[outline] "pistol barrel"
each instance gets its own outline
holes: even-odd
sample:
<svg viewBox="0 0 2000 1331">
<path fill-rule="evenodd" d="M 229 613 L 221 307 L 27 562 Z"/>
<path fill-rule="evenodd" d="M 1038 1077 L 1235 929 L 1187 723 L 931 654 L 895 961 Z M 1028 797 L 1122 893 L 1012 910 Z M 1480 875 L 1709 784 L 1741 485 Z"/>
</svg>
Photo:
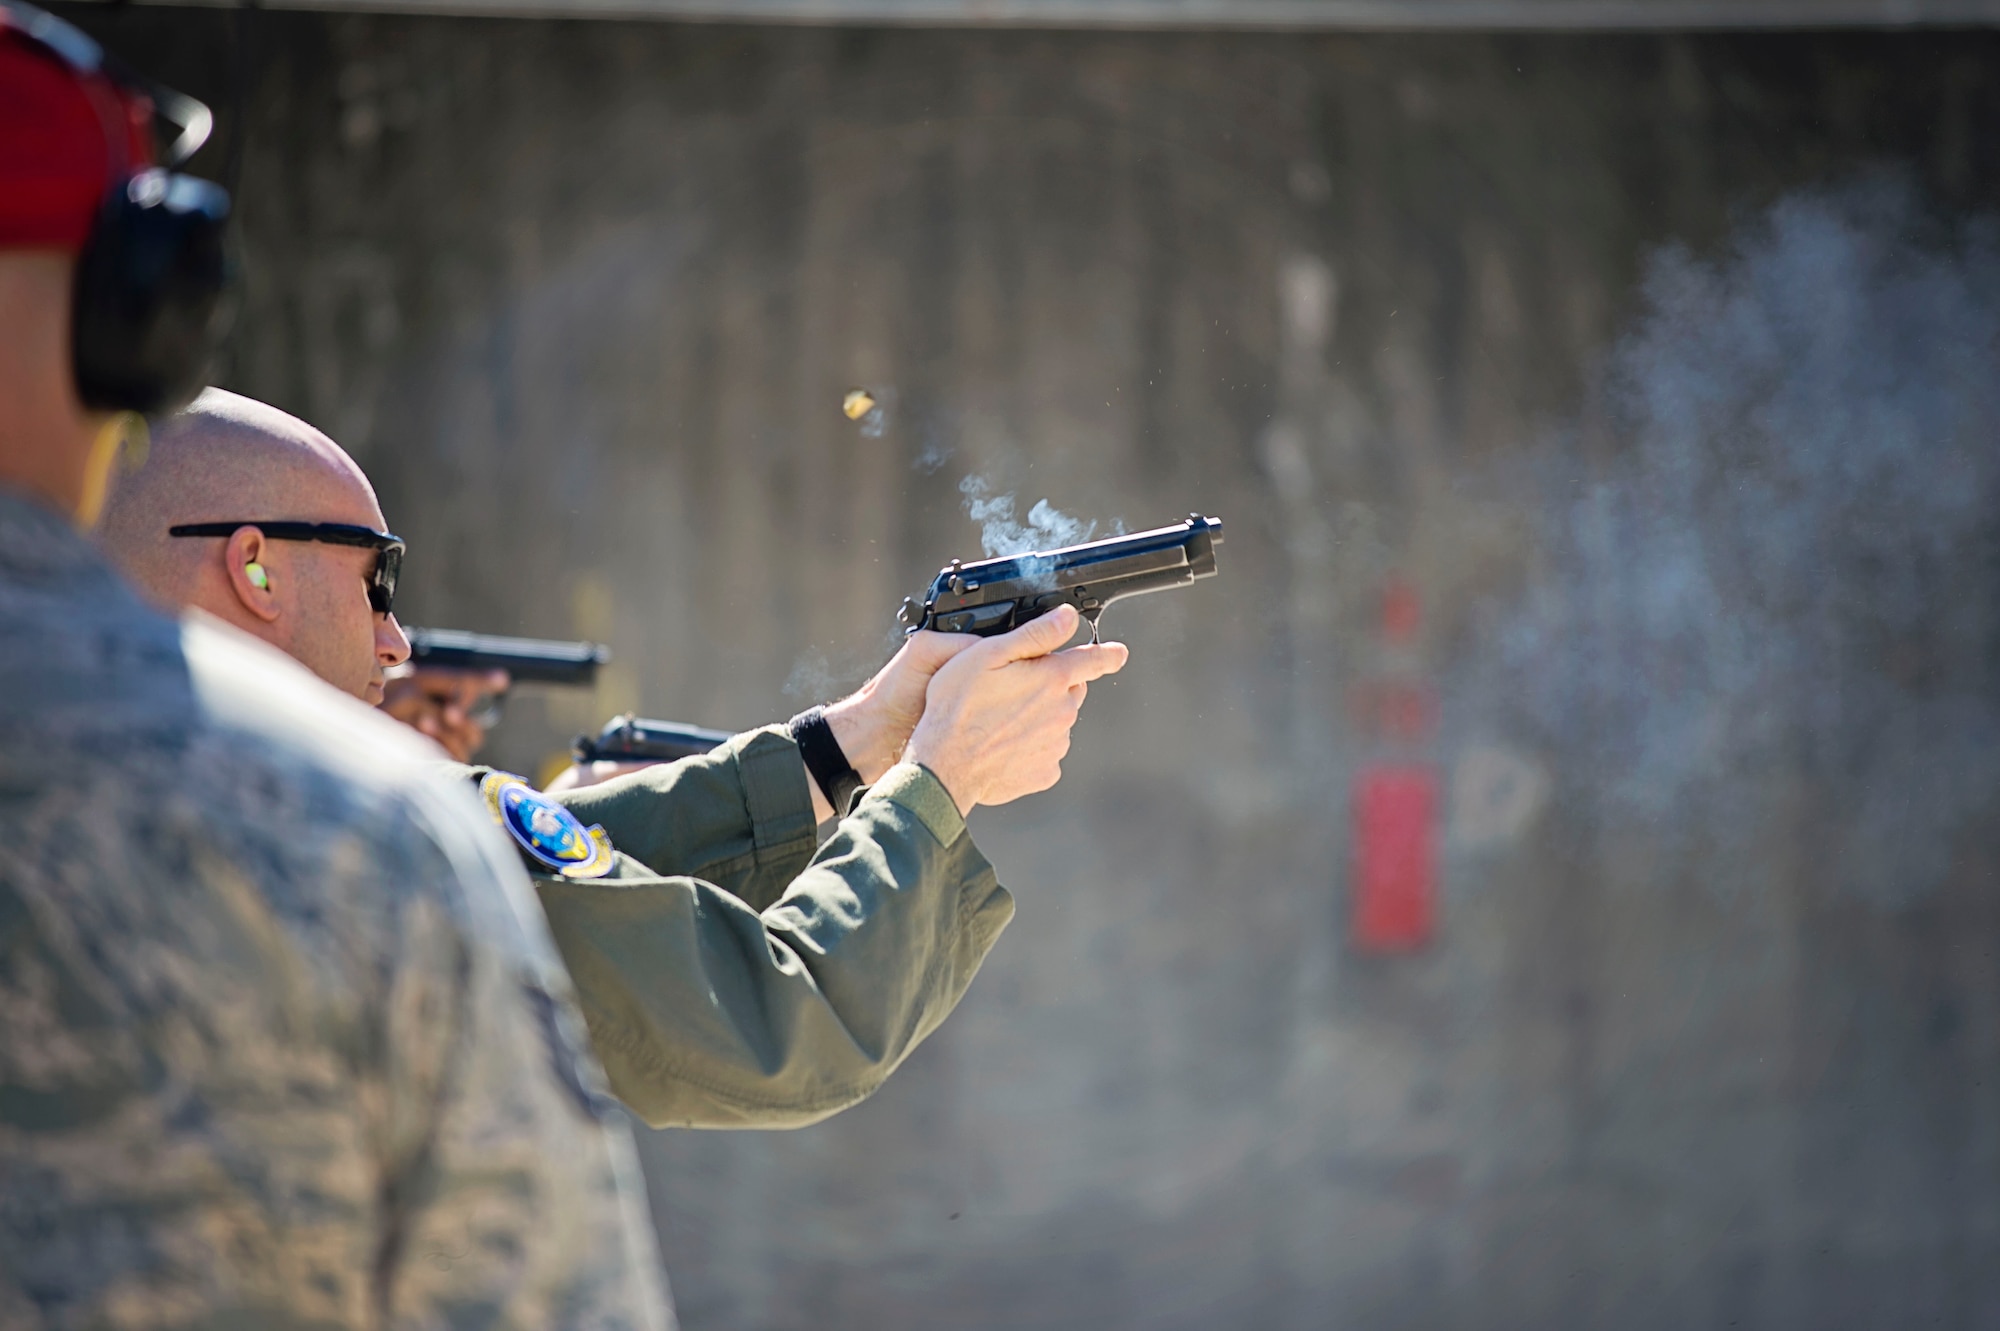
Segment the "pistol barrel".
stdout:
<svg viewBox="0 0 2000 1331">
<path fill-rule="evenodd" d="M 709 752 L 732 737 L 730 732 L 676 722 L 642 718 L 628 713 L 612 718 L 596 736 L 578 734 L 572 746 L 572 755 L 579 765 L 600 761 L 629 762 L 668 762 Z"/>
<path fill-rule="evenodd" d="M 599 667 L 610 659 L 609 649 L 601 644 L 486 635 L 457 629 L 408 628 L 412 664 L 470 670 L 505 669 L 516 683 L 526 682 L 568 685 L 588 685 L 594 683 Z"/>
</svg>

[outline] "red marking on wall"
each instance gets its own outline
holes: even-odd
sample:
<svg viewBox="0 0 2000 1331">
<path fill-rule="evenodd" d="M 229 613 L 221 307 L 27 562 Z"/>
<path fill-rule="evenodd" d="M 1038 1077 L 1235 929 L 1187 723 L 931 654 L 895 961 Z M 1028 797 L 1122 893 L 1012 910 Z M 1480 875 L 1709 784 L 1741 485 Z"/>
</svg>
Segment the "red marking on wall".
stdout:
<svg viewBox="0 0 2000 1331">
<path fill-rule="evenodd" d="M 1364 682 L 1351 688 L 1348 695 L 1349 712 L 1362 734 L 1373 740 L 1402 745 L 1420 745 L 1429 740 L 1437 727 L 1439 707 L 1435 695 L 1428 685 L 1418 682 L 1388 680 Z"/>
<path fill-rule="evenodd" d="M 1411 644 L 1415 641 L 1422 622 L 1421 601 L 1413 587 L 1398 576 L 1390 580 L 1383 594 L 1381 605 L 1381 625 L 1384 641 L 1393 645 Z"/>
<path fill-rule="evenodd" d="M 1426 767 L 1385 765 L 1365 768 L 1357 774 L 1355 790 L 1355 889 L 1352 895 L 1351 936 L 1354 946 L 1365 952 L 1388 953 L 1413 951 L 1427 944 L 1434 929 L 1436 891 L 1435 818 L 1437 803 L 1435 775 Z"/>
</svg>

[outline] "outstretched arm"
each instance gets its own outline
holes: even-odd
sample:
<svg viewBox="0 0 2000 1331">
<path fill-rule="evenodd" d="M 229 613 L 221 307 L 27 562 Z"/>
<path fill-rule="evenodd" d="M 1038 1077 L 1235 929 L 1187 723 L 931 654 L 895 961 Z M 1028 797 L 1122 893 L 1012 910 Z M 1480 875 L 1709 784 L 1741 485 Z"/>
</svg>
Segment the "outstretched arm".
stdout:
<svg viewBox="0 0 2000 1331">
<path fill-rule="evenodd" d="M 923 765 L 943 782 L 961 809 L 1006 802 L 1053 785 L 1089 681 L 1123 668 L 1127 649 L 1117 643 L 1058 650 L 1077 631 L 1077 614 L 1066 607 L 999 638 L 918 632 L 862 690 L 827 709 L 827 721 L 865 784 L 871 784 L 903 758 Z M 704 877 L 761 909 L 775 902 L 813 853 L 813 829 L 833 815 L 783 726 L 739 735 L 713 752 L 556 795 L 584 822 L 601 824 L 617 846 L 657 874 Z"/>
<path fill-rule="evenodd" d="M 884 775 L 771 906 L 760 912 L 716 883 L 692 877 L 653 875 L 624 858 L 618 877 L 584 882 L 542 878 L 536 884 L 554 936 L 575 981 L 594 1045 L 618 1097 L 653 1126 L 792 1127 L 816 1121 L 870 1094 L 957 1003 L 1012 913 L 1012 901 L 968 836 L 951 796 L 924 769 L 904 764 Z"/>
<path fill-rule="evenodd" d="M 1112 645 L 1055 652 L 1076 628 L 1074 611 L 1063 611 L 1002 637 L 972 642 L 927 680 L 921 717 L 904 747 L 911 759 L 889 769 L 816 852 L 803 767 L 783 732 L 754 732 L 709 755 L 569 796 L 570 810 L 605 827 L 627 853 L 613 879 L 537 881 L 550 926 L 574 976 L 593 1038 L 617 1094 L 651 1123 L 714 1126 L 792 1126 L 814 1121 L 868 1095 L 955 1005 L 1012 911 L 1011 901 L 965 832 L 962 812 L 979 803 L 1001 803 L 1054 784 L 1088 680 L 1121 667 L 1125 649 Z"/>
</svg>

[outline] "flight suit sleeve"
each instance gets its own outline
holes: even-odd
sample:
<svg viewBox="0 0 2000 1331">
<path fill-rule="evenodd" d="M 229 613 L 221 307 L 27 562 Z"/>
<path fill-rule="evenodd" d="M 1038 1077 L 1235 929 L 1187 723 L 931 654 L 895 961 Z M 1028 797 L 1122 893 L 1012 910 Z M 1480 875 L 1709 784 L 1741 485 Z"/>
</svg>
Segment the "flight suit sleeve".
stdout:
<svg viewBox="0 0 2000 1331">
<path fill-rule="evenodd" d="M 816 851 L 804 792 L 766 789 L 757 765 L 763 742 L 752 736 L 730 757 L 655 776 L 650 801 L 577 801 L 569 806 L 587 821 L 615 817 L 628 842 L 679 868 L 705 855 L 704 873 L 653 873 L 633 855 L 620 855 L 614 876 L 587 881 L 537 876 L 536 886 L 554 938 L 571 972 L 595 1049 L 617 1096 L 652 1126 L 791 1127 L 812 1123 L 868 1096 L 957 1003 L 1012 913 L 1012 900 L 968 835 L 956 805 L 935 777 L 918 765 L 900 764 L 868 791 Z M 779 872 L 789 875 L 783 891 L 761 910 L 724 884 L 746 885 L 753 892 Z M 678 853 L 672 838 L 685 827 L 699 852 Z"/>
<path fill-rule="evenodd" d="M 653 767 L 556 797 L 585 823 L 602 825 L 615 845 L 658 875 L 699 877 L 761 911 L 778 901 L 816 852 L 816 830 L 807 772 L 795 741 L 782 725 L 739 734 L 712 752 Z"/>
</svg>

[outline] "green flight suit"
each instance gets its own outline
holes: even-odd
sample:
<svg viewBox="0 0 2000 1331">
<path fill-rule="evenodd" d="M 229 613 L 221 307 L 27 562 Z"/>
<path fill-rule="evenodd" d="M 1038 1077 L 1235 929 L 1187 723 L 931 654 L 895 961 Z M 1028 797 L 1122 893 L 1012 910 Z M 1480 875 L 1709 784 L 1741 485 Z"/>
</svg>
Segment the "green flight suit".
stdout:
<svg viewBox="0 0 2000 1331">
<path fill-rule="evenodd" d="M 655 767 L 557 797 L 586 824 L 601 824 L 619 853 L 608 876 L 583 881 L 557 877 L 528 862 L 551 930 L 573 979 L 596 1051 L 620 1100 L 652 1126 L 791 1127 L 813 1123 L 870 1095 L 956 1004 L 1013 912 L 1012 900 L 970 838 L 955 803 L 935 777 L 918 765 L 898 765 L 860 796 L 823 845 L 817 842 L 806 768 L 783 726 L 738 735 L 711 754 Z"/>
</svg>

